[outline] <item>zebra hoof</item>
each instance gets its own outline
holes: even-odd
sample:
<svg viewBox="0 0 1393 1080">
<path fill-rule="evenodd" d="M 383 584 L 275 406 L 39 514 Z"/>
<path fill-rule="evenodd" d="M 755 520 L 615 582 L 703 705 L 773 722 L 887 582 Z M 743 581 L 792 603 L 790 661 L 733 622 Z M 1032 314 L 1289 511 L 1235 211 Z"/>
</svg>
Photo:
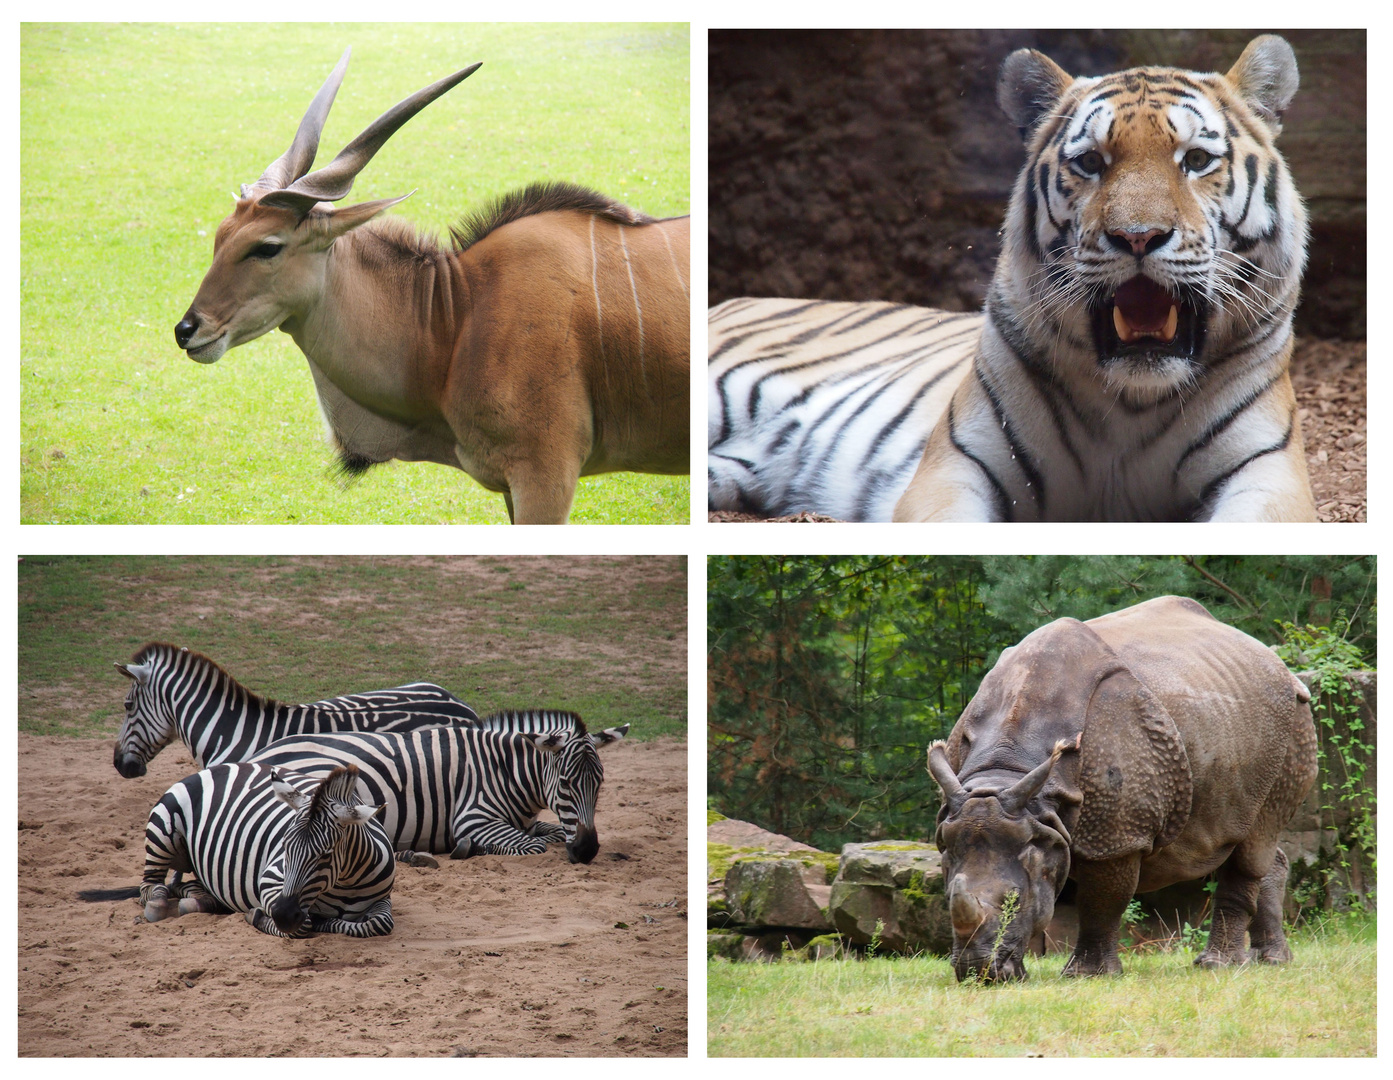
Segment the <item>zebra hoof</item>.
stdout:
<svg viewBox="0 0 1393 1080">
<path fill-rule="evenodd" d="M 175 912 L 173 911 L 174 905 L 172 901 L 168 899 L 148 901 L 144 908 L 144 917 L 146 922 L 152 923 L 164 920 L 172 916 Z"/>
<path fill-rule="evenodd" d="M 439 862 L 431 856 L 423 853 L 414 852 L 409 860 L 409 865 L 416 867 L 422 868 L 439 869 Z"/>
<path fill-rule="evenodd" d="M 198 898 L 192 897 L 187 897 L 180 900 L 178 906 L 178 914 L 182 916 L 184 915 L 214 910 L 211 906 L 207 905 Z"/>
<path fill-rule="evenodd" d="M 472 857 L 476 852 L 476 846 L 471 839 L 466 838 L 460 841 L 456 846 L 451 853 L 451 859 L 466 859 Z"/>
</svg>

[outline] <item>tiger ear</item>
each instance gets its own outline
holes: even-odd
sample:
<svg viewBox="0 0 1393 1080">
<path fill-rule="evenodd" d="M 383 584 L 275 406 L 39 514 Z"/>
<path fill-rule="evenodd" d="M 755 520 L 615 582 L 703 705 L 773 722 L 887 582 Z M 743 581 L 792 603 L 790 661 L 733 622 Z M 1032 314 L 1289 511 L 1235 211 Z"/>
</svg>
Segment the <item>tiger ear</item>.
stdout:
<svg viewBox="0 0 1393 1080">
<path fill-rule="evenodd" d="M 1262 35 L 1251 41 L 1226 77 L 1246 103 L 1273 129 L 1274 134 L 1280 133 L 1282 114 L 1299 88 L 1299 73 L 1294 52 L 1285 39 L 1275 35 Z"/>
<path fill-rule="evenodd" d="M 1021 49 L 1010 54 L 1003 63 L 997 84 L 997 100 L 1001 109 L 1016 125 L 1023 141 L 1028 142 L 1040 120 L 1054 109 L 1063 93 L 1074 79 L 1041 51 Z"/>
</svg>

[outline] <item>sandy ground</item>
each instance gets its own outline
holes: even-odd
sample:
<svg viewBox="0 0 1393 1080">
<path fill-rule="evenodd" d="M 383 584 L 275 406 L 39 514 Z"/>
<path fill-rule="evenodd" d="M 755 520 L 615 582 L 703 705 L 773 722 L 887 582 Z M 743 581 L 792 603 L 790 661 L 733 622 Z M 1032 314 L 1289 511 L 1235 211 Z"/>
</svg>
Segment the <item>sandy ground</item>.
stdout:
<svg viewBox="0 0 1393 1080">
<path fill-rule="evenodd" d="M 1366 342 L 1301 338 L 1296 345 L 1291 371 L 1319 522 L 1363 522 L 1367 520 L 1367 455 Z M 708 512 L 709 522 L 746 522 L 763 520 L 756 515 L 724 511 Z M 835 519 L 811 513 L 769 520 L 797 522 L 829 522 Z"/>
<path fill-rule="evenodd" d="M 395 930 L 385 938 L 361 940 L 332 935 L 290 941 L 258 934 L 240 916 L 191 915 L 153 925 L 142 922 L 136 902 L 83 903 L 76 891 L 139 884 L 147 811 L 166 788 L 193 770 L 189 755 L 172 747 L 155 758 L 146 777 L 124 781 L 111 766 L 111 741 L 19 735 L 18 1047 L 20 1056 L 389 1056 L 684 1056 L 687 1052 L 686 743 L 675 739 L 621 743 L 605 751 L 606 779 L 596 816 L 602 850 L 590 866 L 571 866 L 559 845 L 540 856 L 442 861 L 437 871 L 400 866 L 393 895 Z"/>
</svg>

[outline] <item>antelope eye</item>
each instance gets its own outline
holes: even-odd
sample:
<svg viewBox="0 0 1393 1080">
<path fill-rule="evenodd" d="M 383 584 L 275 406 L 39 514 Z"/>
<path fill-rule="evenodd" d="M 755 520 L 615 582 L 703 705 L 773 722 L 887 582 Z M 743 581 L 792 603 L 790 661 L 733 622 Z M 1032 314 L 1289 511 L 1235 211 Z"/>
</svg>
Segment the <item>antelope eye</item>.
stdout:
<svg viewBox="0 0 1393 1080">
<path fill-rule="evenodd" d="M 275 258 L 283 249 L 284 245 L 276 242 L 264 242 L 251 249 L 247 255 L 248 258 L 265 259 Z"/>
<path fill-rule="evenodd" d="M 1096 149 L 1084 153 L 1073 159 L 1072 164 L 1081 172 L 1089 176 L 1097 176 L 1102 172 L 1105 165 L 1104 157 Z"/>
<path fill-rule="evenodd" d="M 1196 147 L 1191 149 L 1184 155 L 1183 163 L 1188 172 L 1198 172 L 1204 170 L 1215 159 L 1215 155 L 1202 148 Z"/>
</svg>

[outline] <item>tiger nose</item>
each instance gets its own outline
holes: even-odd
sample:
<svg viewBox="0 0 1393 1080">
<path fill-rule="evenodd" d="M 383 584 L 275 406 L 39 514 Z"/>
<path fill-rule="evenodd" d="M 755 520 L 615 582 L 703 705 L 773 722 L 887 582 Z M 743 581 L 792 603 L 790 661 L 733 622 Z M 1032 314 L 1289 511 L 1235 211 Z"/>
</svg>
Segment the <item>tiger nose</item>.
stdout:
<svg viewBox="0 0 1393 1080">
<path fill-rule="evenodd" d="M 1145 255 L 1158 249 L 1168 242 L 1174 231 L 1158 229 L 1134 230 L 1119 229 L 1109 231 L 1108 236 L 1111 243 L 1120 250 L 1139 256 Z"/>
</svg>

